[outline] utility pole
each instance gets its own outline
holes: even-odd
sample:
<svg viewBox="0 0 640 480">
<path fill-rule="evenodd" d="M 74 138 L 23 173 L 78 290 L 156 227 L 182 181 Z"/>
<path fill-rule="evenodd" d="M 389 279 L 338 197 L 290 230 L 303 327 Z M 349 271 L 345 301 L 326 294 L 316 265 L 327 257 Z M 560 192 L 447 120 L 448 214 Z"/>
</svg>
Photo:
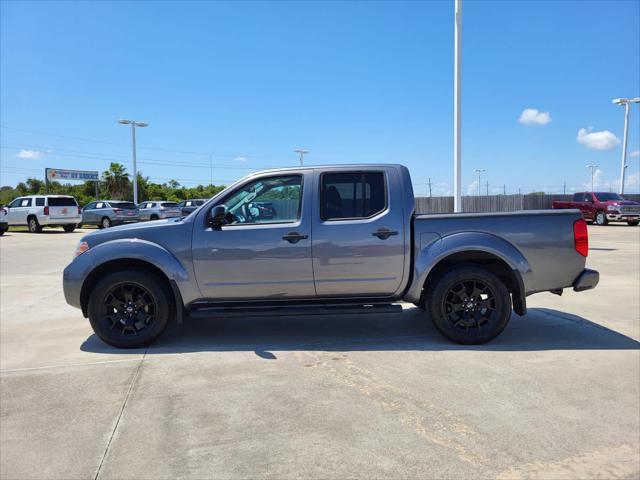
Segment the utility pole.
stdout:
<svg viewBox="0 0 640 480">
<path fill-rule="evenodd" d="M 461 65 L 462 20 L 462 0 L 454 0 L 454 75 L 454 160 L 454 212 L 462 212 L 461 181 Z"/>
<path fill-rule="evenodd" d="M 430 176 L 428 179 L 429 198 L 432 198 L 432 186 Z"/>
<path fill-rule="evenodd" d="M 477 175 L 477 182 L 478 196 L 482 195 L 481 194 L 481 174 L 487 170 L 483 169 L 475 169 L 474 171 Z"/>
<path fill-rule="evenodd" d="M 309 153 L 310 152 L 302 149 L 295 149 L 294 152 L 299 154 L 300 167 L 301 166 L 303 166 L 303 159 L 305 154 Z"/>
<path fill-rule="evenodd" d="M 629 114 L 631 103 L 640 103 L 640 97 L 636 97 L 631 99 L 619 98 L 613 100 L 612 103 L 625 107 L 624 128 L 623 137 L 622 154 L 620 178 L 620 184 L 619 191 L 620 195 L 624 194 L 625 171 L 627 167 L 626 162 L 628 131 Z"/>
<path fill-rule="evenodd" d="M 564 181 L 563 184 L 563 195 L 566 195 L 566 181 Z"/>
<path fill-rule="evenodd" d="M 506 184 L 503 184 L 503 195 L 506 196 Z"/>
<path fill-rule="evenodd" d="M 487 180 L 486 185 L 486 196 L 490 195 L 489 194 L 489 185 Z"/>
<path fill-rule="evenodd" d="M 210 172 L 210 185 L 213 186 L 213 155 L 211 154 L 209 154 Z"/>
<path fill-rule="evenodd" d="M 591 169 L 591 190 L 593 193 L 594 189 L 594 180 L 596 168 L 598 168 L 598 165 L 594 164 L 591 164 L 586 167 Z"/>
</svg>

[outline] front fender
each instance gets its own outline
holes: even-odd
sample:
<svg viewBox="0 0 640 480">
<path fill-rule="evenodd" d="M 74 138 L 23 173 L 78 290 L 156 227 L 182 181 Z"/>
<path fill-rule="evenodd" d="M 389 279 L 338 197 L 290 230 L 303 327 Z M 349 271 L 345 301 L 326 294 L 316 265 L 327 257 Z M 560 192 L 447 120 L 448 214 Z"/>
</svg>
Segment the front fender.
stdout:
<svg viewBox="0 0 640 480">
<path fill-rule="evenodd" d="M 124 239 L 116 239 L 102 243 L 90 249 L 87 253 L 91 256 L 91 260 L 95 268 L 112 260 L 134 259 L 147 262 L 158 268 L 166 275 L 169 280 L 174 280 L 179 285 L 189 280 L 189 276 L 187 271 L 174 255 L 168 250 L 160 245 L 150 241 L 136 238 L 128 238 Z"/>
<path fill-rule="evenodd" d="M 502 260 L 513 270 L 518 272 L 526 290 L 527 278 L 531 272 L 531 268 L 528 262 L 521 252 L 512 244 L 504 239 L 494 235 L 482 232 L 463 232 L 453 234 L 440 238 L 437 234 L 423 233 L 414 255 L 414 263 L 413 280 L 405 296 L 406 300 L 415 303 L 420 301 L 423 287 L 429 274 L 439 262 L 456 253 L 477 251 L 490 254 Z"/>
</svg>

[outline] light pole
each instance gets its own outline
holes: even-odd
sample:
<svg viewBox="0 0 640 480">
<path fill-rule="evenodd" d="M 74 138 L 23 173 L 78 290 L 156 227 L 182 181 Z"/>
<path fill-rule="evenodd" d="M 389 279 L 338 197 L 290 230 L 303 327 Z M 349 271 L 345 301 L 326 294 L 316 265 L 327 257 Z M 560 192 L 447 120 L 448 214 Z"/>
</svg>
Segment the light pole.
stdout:
<svg viewBox="0 0 640 480">
<path fill-rule="evenodd" d="M 309 153 L 310 152 L 302 149 L 295 149 L 294 152 L 299 154 L 300 158 L 299 157 L 300 165 L 301 166 L 303 166 L 303 159 L 305 154 Z"/>
<path fill-rule="evenodd" d="M 478 179 L 477 178 L 478 188 L 478 196 L 481 196 L 481 174 L 487 171 L 484 169 L 476 169 L 474 170 L 477 175 Z"/>
<path fill-rule="evenodd" d="M 625 107 L 625 115 L 622 152 L 621 168 L 620 177 L 620 183 L 619 192 L 621 195 L 624 194 L 624 186 L 626 163 L 627 144 L 628 136 L 628 123 L 630 107 L 630 103 L 640 103 L 640 97 L 636 97 L 631 99 L 619 98 L 613 100 L 612 103 L 622 106 L 623 104 Z"/>
<path fill-rule="evenodd" d="M 591 192 L 595 191 L 594 190 L 594 183 L 595 169 L 598 168 L 599 165 L 593 164 L 586 166 L 591 169 Z"/>
<path fill-rule="evenodd" d="M 462 0 L 454 0 L 454 31 L 455 29 L 454 38 L 454 153 L 454 212 L 462 212 L 461 183 L 461 54 L 462 28 Z"/>
<path fill-rule="evenodd" d="M 131 125 L 132 139 L 132 148 L 133 170 L 133 200 L 136 205 L 138 204 L 138 198 L 137 177 L 136 154 L 136 136 L 135 132 L 136 126 L 142 128 L 148 126 L 148 123 L 125 119 L 121 119 L 117 122 L 124 125 Z"/>
</svg>

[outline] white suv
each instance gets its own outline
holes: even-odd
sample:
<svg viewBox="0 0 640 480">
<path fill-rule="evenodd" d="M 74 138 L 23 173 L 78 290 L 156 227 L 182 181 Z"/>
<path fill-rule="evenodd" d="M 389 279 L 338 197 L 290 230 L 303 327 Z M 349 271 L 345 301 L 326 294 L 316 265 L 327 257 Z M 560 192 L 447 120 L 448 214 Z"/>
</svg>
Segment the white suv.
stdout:
<svg viewBox="0 0 640 480">
<path fill-rule="evenodd" d="M 7 210 L 6 220 L 9 226 L 24 225 L 28 226 L 30 232 L 35 233 L 40 232 L 43 226 L 62 226 L 66 232 L 73 232 L 76 227 L 81 221 L 81 211 L 74 197 L 58 195 L 33 195 L 15 198 L 10 204 L 5 207 Z"/>
</svg>

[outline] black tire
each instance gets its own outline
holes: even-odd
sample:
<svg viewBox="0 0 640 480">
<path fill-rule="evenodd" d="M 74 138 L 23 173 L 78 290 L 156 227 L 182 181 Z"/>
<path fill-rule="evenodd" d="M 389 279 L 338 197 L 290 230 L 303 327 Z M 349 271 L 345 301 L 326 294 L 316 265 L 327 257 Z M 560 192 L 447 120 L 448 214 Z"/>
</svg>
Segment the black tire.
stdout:
<svg viewBox="0 0 640 480">
<path fill-rule="evenodd" d="M 510 318 L 512 307 L 510 294 L 503 282 L 494 274 L 482 268 L 473 266 L 460 266 L 446 273 L 427 288 L 426 305 L 435 326 L 439 332 L 451 341 L 462 344 L 480 344 L 488 342 L 500 334 L 506 326 Z"/>
<path fill-rule="evenodd" d="M 9 228 L 1 227 L 0 228 L 0 236 L 2 236 L 8 229 Z"/>
<path fill-rule="evenodd" d="M 158 220 L 159 218 L 158 216 L 154 214 L 155 215 L 151 215 L 150 218 L 151 221 Z"/>
<path fill-rule="evenodd" d="M 627 220 L 627 224 L 630 226 L 637 226 L 640 222 L 639 220 Z"/>
<path fill-rule="evenodd" d="M 42 227 L 35 216 L 29 216 L 27 220 L 28 224 L 28 228 L 31 233 L 39 233 L 42 231 Z"/>
<path fill-rule="evenodd" d="M 597 211 L 596 214 L 594 221 L 595 224 L 601 226 L 607 225 L 608 221 L 606 215 L 604 211 Z"/>
<path fill-rule="evenodd" d="M 112 225 L 112 223 L 109 217 L 103 217 L 101 220 L 100 224 L 100 228 L 110 228 Z"/>
<path fill-rule="evenodd" d="M 70 224 L 68 225 L 64 225 L 63 228 L 65 232 L 70 233 L 74 231 L 76 227 L 76 225 L 74 224 Z"/>
<path fill-rule="evenodd" d="M 95 285 L 89 296 L 88 311 L 90 323 L 96 335 L 109 345 L 119 348 L 137 348 L 149 345 L 162 334 L 174 316 L 174 310 L 171 300 L 172 296 L 166 283 L 154 273 L 142 270 L 121 270 L 107 275 Z"/>
</svg>

